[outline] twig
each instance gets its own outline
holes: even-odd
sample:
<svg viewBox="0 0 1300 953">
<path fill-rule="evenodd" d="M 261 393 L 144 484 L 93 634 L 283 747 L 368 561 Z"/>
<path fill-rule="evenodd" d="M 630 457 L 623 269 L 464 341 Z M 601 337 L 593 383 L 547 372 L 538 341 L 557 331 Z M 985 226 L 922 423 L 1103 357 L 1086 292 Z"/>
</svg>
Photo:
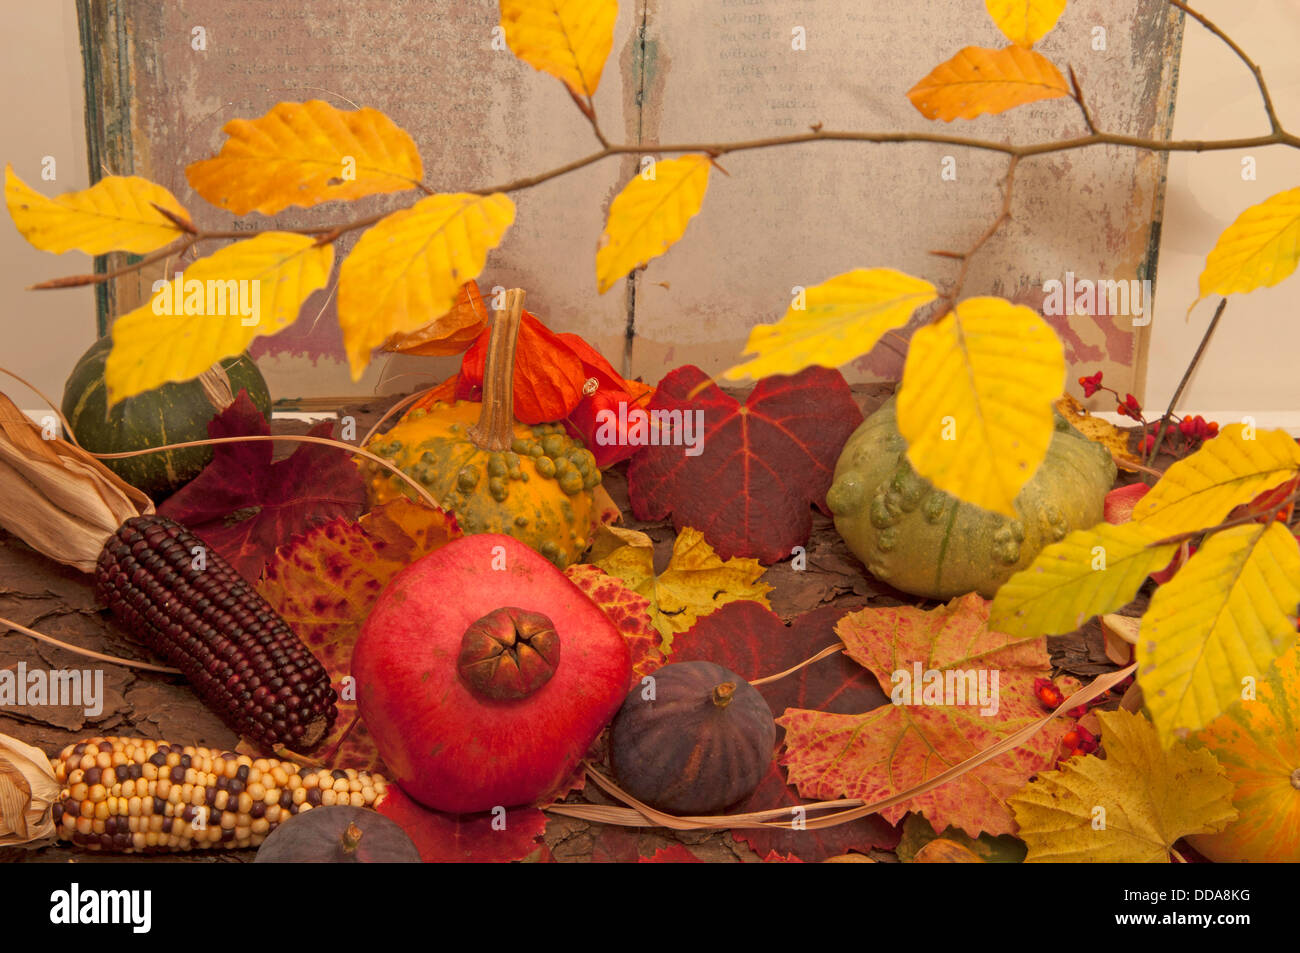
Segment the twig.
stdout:
<svg viewBox="0 0 1300 953">
<path fill-rule="evenodd" d="M 103 273 L 77 275 L 54 279 L 31 286 L 26 290 L 46 290 L 102 283 L 121 276 L 137 271 L 154 263 L 182 253 L 204 237 L 203 233 L 196 233 L 180 239 L 134 263 Z"/>
<path fill-rule="evenodd" d="M 1092 118 L 1088 109 L 1078 80 L 1072 65 L 1068 65 L 1068 70 L 1073 90 L 1073 97 L 1079 106 L 1086 124 L 1090 132 L 1095 134 L 1099 131 Z"/>
<path fill-rule="evenodd" d="M 958 273 L 949 292 L 941 297 L 948 300 L 950 307 L 955 307 L 967 275 L 971 259 L 1010 217 L 1015 172 L 1020 157 L 1013 155 L 1010 159 L 1004 181 L 1004 194 L 1002 206 L 998 215 L 968 250 L 962 253 L 947 253 L 943 256 L 957 258 L 961 263 Z"/>
<path fill-rule="evenodd" d="M 139 450 L 113 453 L 91 453 L 98 459 L 121 459 L 187 447 L 249 442 L 266 442 L 283 441 L 309 443 L 332 447 L 363 457 L 384 467 L 406 483 L 427 503 L 435 509 L 443 509 L 426 488 L 389 461 L 360 447 L 355 447 L 340 441 L 308 435 L 283 435 L 248 435 L 220 438 L 212 438 L 168 444 Z"/>
<path fill-rule="evenodd" d="M 1281 132 L 1282 129 L 1261 71 L 1256 63 L 1222 30 L 1209 18 L 1188 6 L 1183 0 L 1169 0 L 1170 4 L 1195 19 L 1227 45 L 1252 72 L 1259 90 L 1271 128 L 1275 132 Z"/>
<path fill-rule="evenodd" d="M 1273 506 L 1264 511 L 1248 513 L 1212 526 L 1173 535 L 1157 540 L 1147 545 L 1148 548 L 1177 544 L 1196 539 L 1204 535 L 1218 532 L 1225 529 L 1258 521 L 1262 517 L 1267 517 L 1262 527 L 1267 528 L 1279 513 L 1289 505 L 1300 500 L 1300 490 L 1297 490 Z"/>
<path fill-rule="evenodd" d="M 1157 433 L 1150 452 L 1145 458 L 1148 463 L 1154 461 L 1160 448 L 1178 402 L 1192 374 L 1197 366 L 1226 307 L 1227 299 L 1222 298 L 1209 324 L 1170 401 L 1167 409 L 1159 424 Z"/>
</svg>

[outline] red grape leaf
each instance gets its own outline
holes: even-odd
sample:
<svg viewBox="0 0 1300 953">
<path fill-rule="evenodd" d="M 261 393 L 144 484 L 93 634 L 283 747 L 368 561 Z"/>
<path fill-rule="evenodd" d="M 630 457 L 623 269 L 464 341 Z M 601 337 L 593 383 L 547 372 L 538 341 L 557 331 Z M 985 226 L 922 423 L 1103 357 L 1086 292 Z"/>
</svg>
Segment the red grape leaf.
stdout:
<svg viewBox="0 0 1300 953">
<path fill-rule="evenodd" d="M 675 638 L 670 661 L 709 660 L 721 665 L 750 681 L 785 671 L 838 641 L 834 624 L 846 615 L 844 606 L 827 606 L 798 617 L 788 628 L 775 613 L 752 601 L 733 602 L 700 619 L 689 631 Z M 889 700 L 871 673 L 841 653 L 821 660 L 779 680 L 758 687 L 777 717 L 788 708 L 814 709 L 843 714 L 857 714 L 886 704 Z M 873 847 L 892 849 L 897 843 L 900 831 L 877 814 L 820 830 L 753 829 L 733 831 L 733 836 L 762 855 L 772 851 L 795 855 L 810 863 L 854 849 L 866 852 Z M 806 804 L 815 799 L 801 798 L 787 782 L 783 771 L 774 761 L 755 792 L 734 811 L 749 812 Z M 778 746 L 783 729 L 778 728 Z"/>
<path fill-rule="evenodd" d="M 667 847 L 661 847 L 650 857 L 638 857 L 638 863 L 704 863 L 682 844 L 674 844 Z"/>
<path fill-rule="evenodd" d="M 322 743 L 320 751 L 328 753 L 331 767 L 383 770 L 365 725 L 356 722 L 357 705 L 349 682 L 352 651 L 362 625 L 387 581 L 413 561 L 462 535 L 452 515 L 400 497 L 373 509 L 356 522 L 337 519 L 316 527 L 277 550 L 257 588 L 324 665 L 340 698 L 334 733 Z"/>
<path fill-rule="evenodd" d="M 266 441 L 215 445 L 213 461 L 192 481 L 162 503 L 158 512 L 182 524 L 223 556 L 247 579 L 255 583 L 278 547 L 317 524 L 336 518 L 355 519 L 363 508 L 367 498 L 363 479 L 351 456 L 335 448 L 303 443 L 286 459 L 272 463 L 273 443 Z M 212 438 L 269 434 L 269 425 L 242 390 L 236 401 L 207 425 Z M 326 420 L 308 432 L 313 436 L 330 437 L 334 425 Z"/>
<path fill-rule="evenodd" d="M 971 593 L 928 611 L 908 606 L 861 610 L 842 619 L 836 629 L 850 656 L 874 674 L 881 684 L 893 684 L 891 673 L 936 672 L 923 682 L 927 692 L 935 681 L 941 690 L 949 672 L 984 678 L 991 695 L 986 709 L 940 693 L 922 696 L 923 704 L 906 704 L 905 681 L 895 684 L 891 695 L 901 702 L 856 715 L 792 708 L 779 720 L 786 730 L 784 764 L 802 796 L 829 799 L 843 796 L 872 802 L 913 787 L 980 752 L 1044 716 L 1032 692 L 1033 679 L 1050 675 L 1050 666 L 1045 637 L 1013 640 L 988 628 L 989 602 Z M 971 835 L 1011 833 L 1016 827 L 1006 799 L 1017 793 L 1034 774 L 1051 767 L 1064 726 L 1048 726 L 1023 744 L 932 790 L 880 813 L 895 824 L 910 810 L 924 814 L 937 831 L 954 824 Z"/>
<path fill-rule="evenodd" d="M 504 812 L 463 815 L 446 814 L 425 808 L 404 794 L 396 784 L 390 784 L 385 797 L 375 809 L 400 825 L 416 846 L 424 863 L 477 863 L 510 862 L 539 857 L 537 840 L 545 830 L 547 816 L 535 807 L 515 808 Z"/>
<path fill-rule="evenodd" d="M 575 564 L 565 569 L 565 575 L 598 605 L 627 641 L 632 656 L 632 672 L 629 683 L 629 692 L 640 683 L 641 679 L 663 665 L 665 660 L 662 651 L 663 637 L 653 625 L 649 613 L 650 601 L 628 587 L 619 579 L 591 564 Z"/>
<path fill-rule="evenodd" d="M 789 557 L 794 546 L 806 543 L 812 528 L 811 503 L 826 513 L 825 498 L 839 451 L 863 418 L 840 372 L 820 367 L 807 368 L 795 375 L 764 378 L 743 405 L 710 382 L 693 401 L 686 396 L 709 378 L 697 367 L 689 365 L 672 370 L 661 382 L 650 404 L 651 410 L 680 411 L 703 423 L 703 434 L 666 423 L 653 436 L 661 445 L 644 446 L 632 459 L 629 470 L 629 491 L 634 515 L 641 520 L 659 520 L 671 515 L 677 531 L 689 525 L 701 531 L 722 557 L 749 556 L 767 564 Z"/>
</svg>

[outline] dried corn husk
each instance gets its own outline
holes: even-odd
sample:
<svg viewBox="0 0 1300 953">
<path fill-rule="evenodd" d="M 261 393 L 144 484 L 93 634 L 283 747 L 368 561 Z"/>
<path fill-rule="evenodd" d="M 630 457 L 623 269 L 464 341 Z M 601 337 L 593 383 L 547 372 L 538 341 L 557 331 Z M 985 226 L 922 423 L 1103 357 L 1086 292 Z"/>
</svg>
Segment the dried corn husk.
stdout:
<svg viewBox="0 0 1300 953">
<path fill-rule="evenodd" d="M 0 526 L 53 560 L 93 573 L 103 543 L 127 518 L 154 512 L 148 497 L 116 476 L 91 455 L 61 439 L 43 439 L 40 431 L 5 394 L 0 393 L 0 501 Z"/>
<path fill-rule="evenodd" d="M 0 847 L 32 845 L 54 838 L 56 830 L 51 809 L 61 790 L 47 757 L 42 751 L 6 735 L 0 734 Z"/>
</svg>

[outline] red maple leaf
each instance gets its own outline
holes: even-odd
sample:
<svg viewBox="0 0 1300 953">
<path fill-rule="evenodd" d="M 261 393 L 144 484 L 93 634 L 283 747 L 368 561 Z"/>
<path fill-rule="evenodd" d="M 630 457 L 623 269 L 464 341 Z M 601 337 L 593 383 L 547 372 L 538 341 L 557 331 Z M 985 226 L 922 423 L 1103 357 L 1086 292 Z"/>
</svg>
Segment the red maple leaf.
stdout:
<svg viewBox="0 0 1300 953">
<path fill-rule="evenodd" d="M 751 681 L 781 672 L 817 654 L 827 646 L 841 644 L 834 627 L 850 607 L 829 605 L 799 617 L 788 628 L 775 613 L 753 601 L 736 601 L 702 618 L 687 632 L 675 638 L 670 661 L 707 660 L 723 666 Z M 872 673 L 841 653 L 821 660 L 779 680 L 758 687 L 777 718 L 789 708 L 814 709 L 843 714 L 866 712 L 889 702 Z M 897 843 L 901 832 L 877 814 L 846 823 L 818 830 L 753 829 L 733 831 L 733 836 L 763 856 L 773 851 L 794 855 L 806 862 L 815 862 L 856 849 L 864 852 L 873 847 L 892 849 Z M 735 811 L 751 812 L 784 807 L 792 810 L 813 800 L 803 798 L 786 782 L 784 770 L 774 761 L 756 791 Z M 778 746 L 785 729 L 778 728 Z"/>
<path fill-rule="evenodd" d="M 396 784 L 390 784 L 385 798 L 377 807 L 378 812 L 398 823 L 415 844 L 424 863 L 485 863 L 518 861 L 535 855 L 542 860 L 544 848 L 537 840 L 545 830 L 546 816 L 540 809 L 529 807 L 469 815 L 453 815 L 430 810 L 404 794 Z"/>
<path fill-rule="evenodd" d="M 655 521 L 671 515 L 677 531 L 688 525 L 701 531 L 722 558 L 748 556 L 769 564 L 790 556 L 792 548 L 807 541 L 812 525 L 811 504 L 829 515 L 825 502 L 837 456 L 848 438 L 863 419 L 840 372 L 819 367 L 808 368 L 793 376 L 768 377 L 759 383 L 743 405 L 711 383 L 692 400 L 687 395 L 710 378 L 699 368 L 689 364 L 667 374 L 651 402 L 650 409 L 702 415 L 703 432 L 698 454 L 690 455 L 682 433 L 667 424 L 657 435 L 661 445 L 646 446 L 631 459 L 628 491 L 636 518 Z"/>
<path fill-rule="evenodd" d="M 367 499 L 361 473 L 350 456 L 339 449 L 303 443 L 286 459 L 272 463 L 273 445 L 269 440 L 215 445 L 213 461 L 193 480 L 158 507 L 161 514 L 178 521 L 227 559 L 245 578 L 255 583 L 277 548 L 317 524 L 336 518 L 356 519 Z M 269 426 L 243 390 L 234 403 L 207 425 L 212 438 L 269 434 Z M 333 423 L 326 420 L 309 431 L 312 436 L 331 437 Z"/>
</svg>

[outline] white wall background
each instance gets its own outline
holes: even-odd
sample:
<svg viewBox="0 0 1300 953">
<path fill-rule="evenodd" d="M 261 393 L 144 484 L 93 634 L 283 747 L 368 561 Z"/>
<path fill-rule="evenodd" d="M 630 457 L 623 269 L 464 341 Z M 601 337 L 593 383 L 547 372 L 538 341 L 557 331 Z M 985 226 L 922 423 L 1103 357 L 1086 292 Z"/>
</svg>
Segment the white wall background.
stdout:
<svg viewBox="0 0 1300 953">
<path fill-rule="evenodd" d="M 1300 186 L 1300 151 L 1280 146 L 1246 152 L 1176 153 L 1170 158 L 1147 380 L 1146 405 L 1154 417 L 1164 410 L 1220 299 L 1202 301 L 1187 319 L 1186 310 L 1198 294 L 1198 276 L 1217 237 L 1244 209 L 1282 191 Z M 1208 349 L 1180 404 L 1225 424 L 1251 414 L 1261 426 L 1285 426 L 1300 434 L 1300 273 L 1273 287 L 1231 297 Z M 1189 18 L 1185 31 L 1173 134 L 1177 139 L 1231 138 L 1268 133 L 1268 122 L 1251 72 L 1222 42 Z M 1260 66 L 1282 125 L 1293 133 L 1300 129 L 1300 0 L 1194 0 L 1192 5 L 1214 21 Z M 1257 180 L 1243 180 L 1242 161 L 1247 155 L 1255 160 Z"/>
<path fill-rule="evenodd" d="M 23 0 L 0 0 L 4 33 L 0 40 L 0 86 L 6 91 L 0 98 L 0 167 L 8 163 L 25 182 L 47 195 L 88 187 L 81 60 L 75 6 L 70 0 L 34 3 Z M 75 251 L 56 256 L 36 250 L 21 237 L 5 211 L 0 222 L 0 365 L 28 379 L 57 403 L 61 398 L 64 380 L 96 335 L 94 294 L 89 288 L 37 292 L 24 290 L 32 284 L 59 276 L 92 271 L 92 258 Z M 44 407 L 39 398 L 7 377 L 0 376 L 0 389 L 24 408 Z M 41 180 L 42 159 L 54 156 L 56 181 Z"/>
<path fill-rule="evenodd" d="M 1242 153 L 1174 154 L 1170 159 L 1145 402 L 1154 414 L 1163 409 L 1213 312 L 1215 300 L 1200 303 L 1188 319 L 1184 316 L 1197 291 L 1197 277 L 1218 234 L 1246 207 L 1300 183 L 1300 151 L 1276 147 L 1253 151 L 1257 179 L 1242 179 Z M 87 187 L 80 53 L 75 12 L 70 0 L 36 3 L 0 0 L 5 26 L 0 73 L 7 94 L 0 102 L 0 158 L 37 189 L 52 193 Z M 1206 414 L 1226 423 L 1249 413 L 1263 426 L 1285 425 L 1300 433 L 1300 308 L 1299 274 L 1276 287 L 1233 297 L 1204 361 L 1181 401 L 1182 410 Z M 57 402 L 67 373 L 95 335 L 94 301 L 90 289 L 32 292 L 23 290 L 36 281 L 91 269 L 90 259 L 75 252 L 56 257 L 34 250 L 23 241 L 7 219 L 0 226 L 0 297 L 4 326 L 0 338 L 0 364 L 25 376 Z M 1206 30 L 1189 20 L 1185 33 L 1174 135 L 1180 138 L 1225 138 L 1266 132 L 1266 120 L 1253 79 L 1243 64 Z M 1227 31 L 1262 67 L 1283 124 L 1300 131 L 1300 0 L 1200 0 L 1197 7 Z M 25 408 L 40 408 L 42 402 L 24 388 L 5 379 L 0 386 Z M 42 157 L 55 156 L 57 181 L 40 181 Z"/>
</svg>

